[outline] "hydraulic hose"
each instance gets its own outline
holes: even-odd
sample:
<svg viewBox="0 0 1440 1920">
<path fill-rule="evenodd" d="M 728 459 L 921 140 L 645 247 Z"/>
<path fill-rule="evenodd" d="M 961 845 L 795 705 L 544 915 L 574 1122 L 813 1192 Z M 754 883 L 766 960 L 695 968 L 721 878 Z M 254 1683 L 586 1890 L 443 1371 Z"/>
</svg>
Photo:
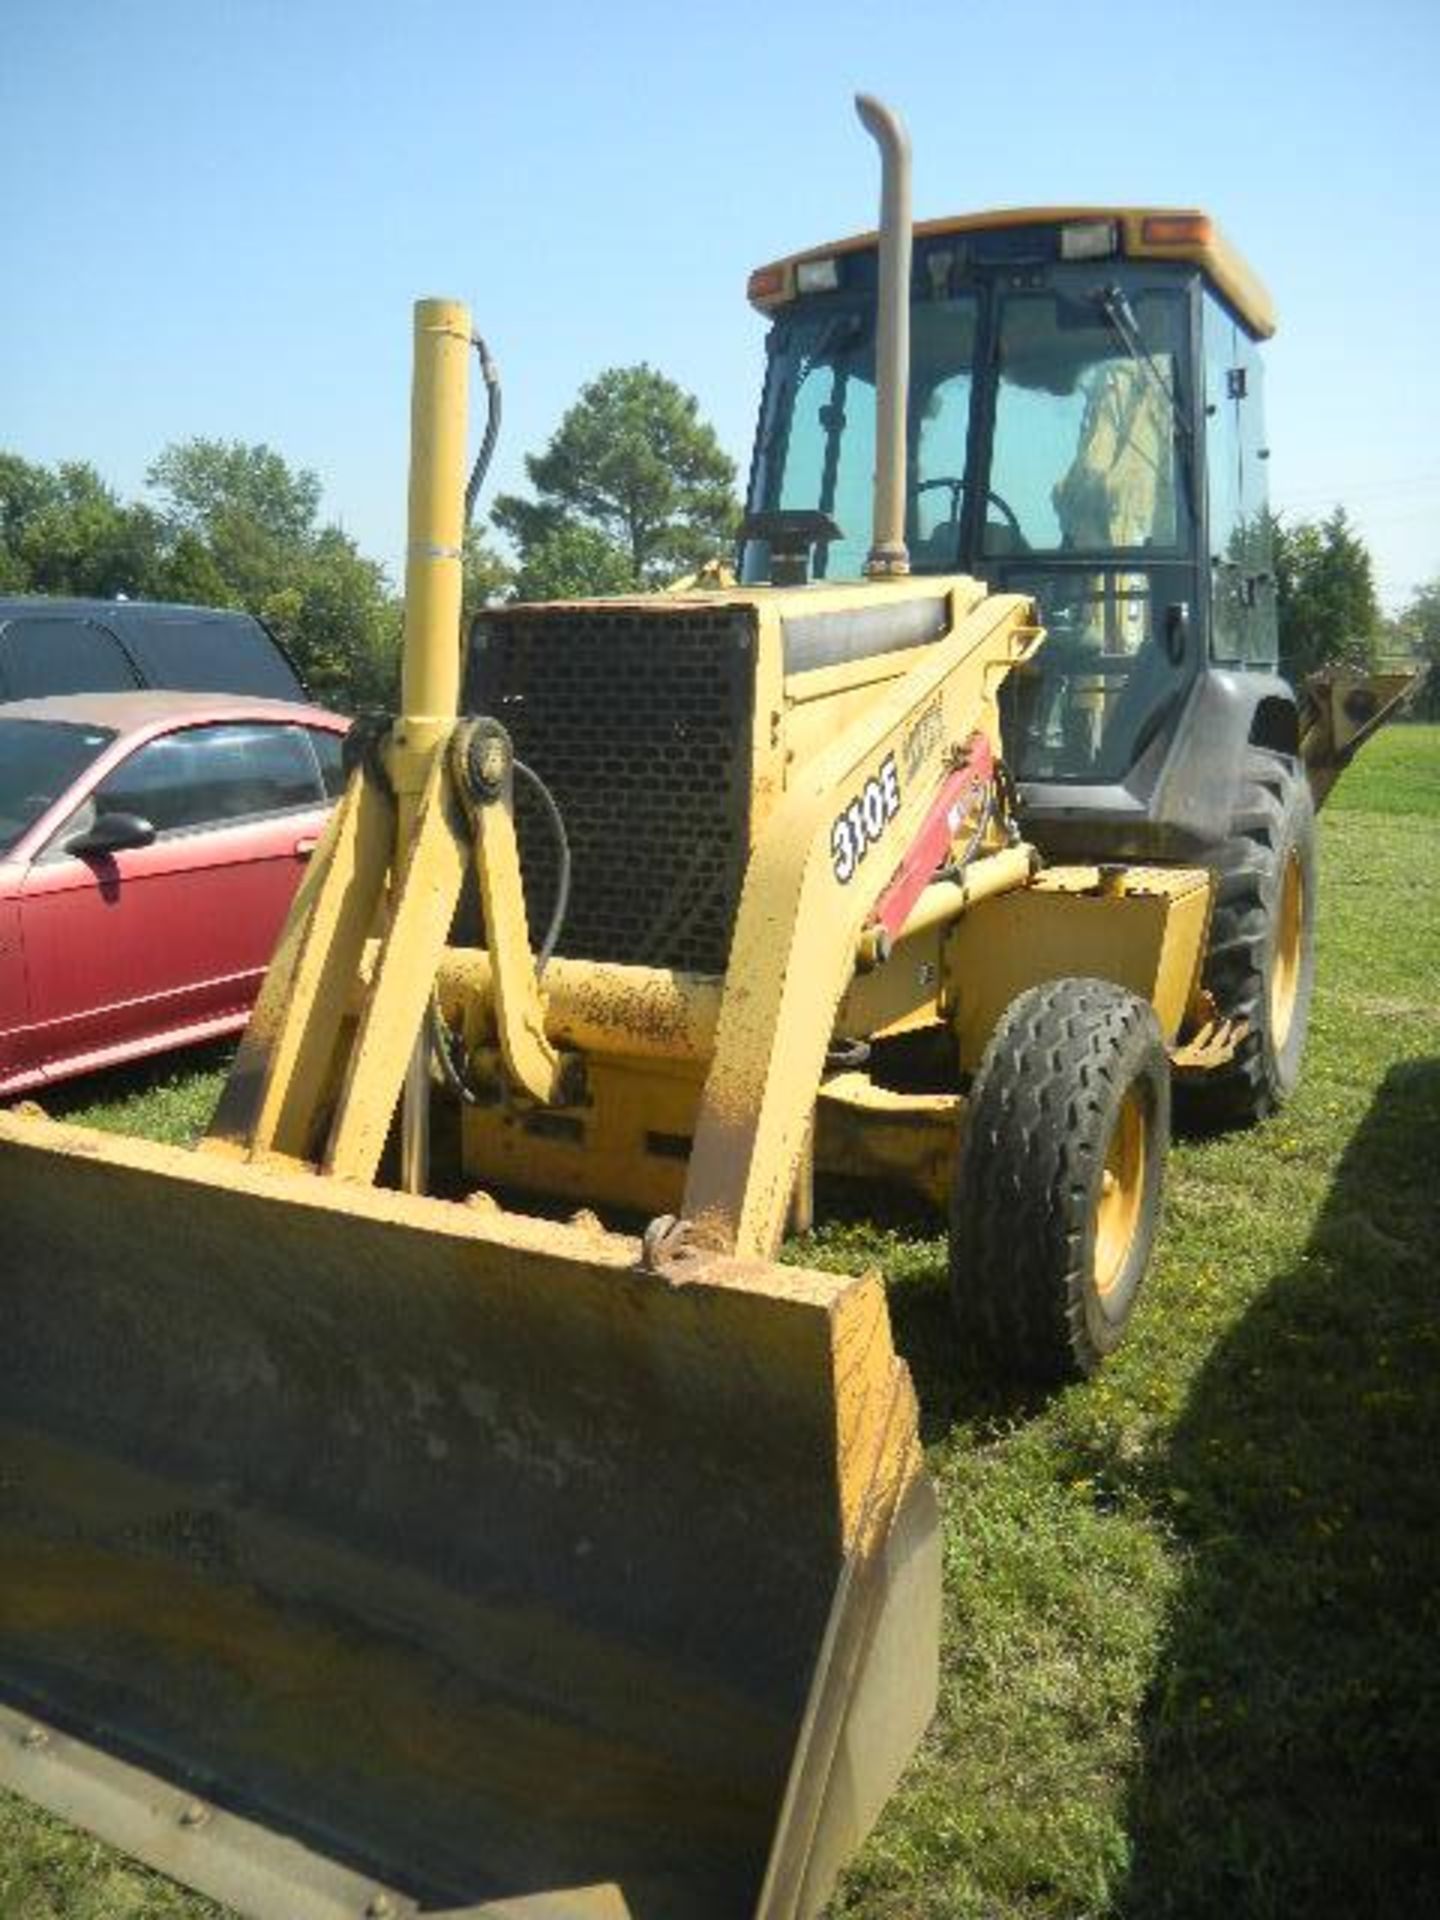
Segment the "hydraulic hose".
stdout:
<svg viewBox="0 0 1440 1920">
<path fill-rule="evenodd" d="M 502 400 L 498 371 L 482 337 L 472 332 L 471 340 L 479 359 L 482 377 L 486 388 L 487 418 L 480 448 L 466 486 L 464 498 L 464 520 L 467 528 L 471 522 L 477 498 L 492 459 L 500 428 L 502 413 Z"/>
</svg>

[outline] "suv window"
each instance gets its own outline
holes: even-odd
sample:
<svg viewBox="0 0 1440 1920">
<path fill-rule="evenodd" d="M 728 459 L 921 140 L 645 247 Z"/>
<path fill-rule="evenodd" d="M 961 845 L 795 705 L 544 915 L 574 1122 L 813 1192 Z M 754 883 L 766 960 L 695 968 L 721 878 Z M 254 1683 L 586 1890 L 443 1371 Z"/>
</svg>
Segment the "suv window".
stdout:
<svg viewBox="0 0 1440 1920">
<path fill-rule="evenodd" d="M 93 795 L 98 810 L 131 812 L 149 820 L 161 834 L 277 812 L 317 806 L 323 803 L 315 763 L 302 728 L 258 723 L 231 723 L 183 730 L 148 742 L 108 775 Z"/>
<path fill-rule="evenodd" d="M 248 615 L 230 614 L 219 617 L 155 615 L 141 608 L 128 614 L 124 631 L 150 685 L 206 692 L 243 692 L 265 697 L 295 700 L 304 697 L 293 672 L 268 632 Z"/>
<path fill-rule="evenodd" d="M 132 691 L 140 683 L 118 641 L 108 631 L 89 621 L 56 617 L 32 617 L 10 621 L 0 635 L 0 691 L 6 699 L 17 699 L 86 691 Z"/>
</svg>

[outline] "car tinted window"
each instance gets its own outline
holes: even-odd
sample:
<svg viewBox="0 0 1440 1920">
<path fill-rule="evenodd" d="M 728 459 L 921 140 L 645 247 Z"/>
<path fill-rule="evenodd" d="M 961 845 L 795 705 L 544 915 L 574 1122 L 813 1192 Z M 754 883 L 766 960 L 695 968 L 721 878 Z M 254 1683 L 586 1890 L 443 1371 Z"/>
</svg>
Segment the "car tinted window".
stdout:
<svg viewBox="0 0 1440 1920">
<path fill-rule="evenodd" d="M 321 804 L 314 762 L 301 728 L 248 722 L 185 729 L 148 742 L 106 777 L 95 794 L 100 811 L 132 812 L 150 821 L 160 833 Z"/>
<path fill-rule="evenodd" d="M 77 619 L 44 617 L 13 620 L 0 635 L 0 690 L 6 698 L 19 699 L 74 692 L 128 690 L 139 684 L 126 655 L 113 636 L 94 623 Z"/>
<path fill-rule="evenodd" d="M 303 692 L 290 666 L 266 630 L 246 615 L 224 618 L 143 616 L 137 612 L 127 617 L 125 635 L 151 686 L 188 690 L 239 693 L 287 699 L 303 698 Z"/>
<path fill-rule="evenodd" d="M 318 761 L 325 794 L 330 799 L 338 798 L 343 792 L 346 782 L 346 775 L 343 763 L 343 735 L 314 727 L 307 730 Z"/>
<path fill-rule="evenodd" d="M 0 855 L 8 851 L 23 833 L 52 805 L 115 736 L 105 728 L 56 722 L 0 719 Z"/>
</svg>

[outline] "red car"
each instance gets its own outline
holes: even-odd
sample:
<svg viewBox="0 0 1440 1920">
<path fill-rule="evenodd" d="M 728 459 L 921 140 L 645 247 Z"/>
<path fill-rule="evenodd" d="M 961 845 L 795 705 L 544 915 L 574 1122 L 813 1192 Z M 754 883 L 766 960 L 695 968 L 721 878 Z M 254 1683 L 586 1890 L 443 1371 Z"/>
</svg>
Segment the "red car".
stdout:
<svg viewBox="0 0 1440 1920">
<path fill-rule="evenodd" d="M 344 781 L 341 758 L 346 719 L 306 704 L 212 694 L 141 691 L 70 695 L 0 704 L 0 1096 L 168 1048 L 201 1042 L 243 1028 L 295 888 Z"/>
</svg>

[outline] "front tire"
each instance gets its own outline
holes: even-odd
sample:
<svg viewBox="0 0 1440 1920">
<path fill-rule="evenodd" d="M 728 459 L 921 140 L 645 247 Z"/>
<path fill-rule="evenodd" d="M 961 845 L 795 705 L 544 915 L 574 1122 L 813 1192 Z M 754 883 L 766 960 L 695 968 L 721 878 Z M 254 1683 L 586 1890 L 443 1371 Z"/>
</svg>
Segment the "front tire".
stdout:
<svg viewBox="0 0 1440 1920">
<path fill-rule="evenodd" d="M 1130 1320 L 1158 1229 L 1170 1125 L 1169 1063 L 1159 1025 L 1150 1005 L 1108 981 L 1059 978 L 1018 995 L 995 1030 L 974 1081 L 953 1189 L 950 1244 L 952 1294 L 961 1333 L 1003 1376 L 1051 1384 L 1088 1375 L 1120 1344 Z"/>
</svg>

